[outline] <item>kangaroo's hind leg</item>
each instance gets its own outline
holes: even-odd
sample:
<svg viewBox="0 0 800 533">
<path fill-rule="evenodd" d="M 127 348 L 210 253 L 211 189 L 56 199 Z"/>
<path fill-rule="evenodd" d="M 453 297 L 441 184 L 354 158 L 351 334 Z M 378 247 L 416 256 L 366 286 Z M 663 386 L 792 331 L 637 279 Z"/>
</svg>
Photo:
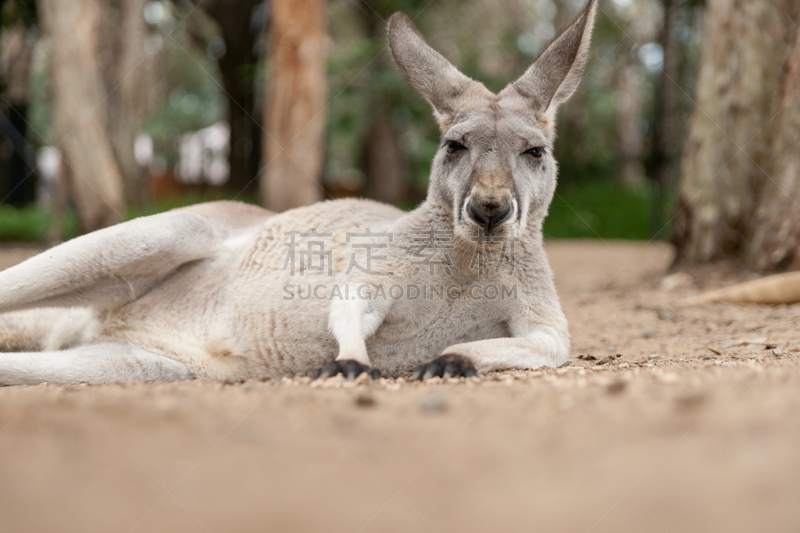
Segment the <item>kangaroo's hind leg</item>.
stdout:
<svg viewBox="0 0 800 533">
<path fill-rule="evenodd" d="M 105 383 L 156 380 L 167 381 L 193 379 L 193 375 L 184 364 L 161 355 L 157 355 L 132 345 L 120 343 L 104 343 L 84 346 L 61 351 L 0 353 L 0 386 L 17 385 L 33 385 L 45 382 L 62 385 L 76 382 Z"/>
<path fill-rule="evenodd" d="M 83 308 L 41 308 L 0 314 L 0 352 L 34 352 L 63 350 L 92 343 L 102 325 L 93 309 L 85 307 Z"/>
</svg>

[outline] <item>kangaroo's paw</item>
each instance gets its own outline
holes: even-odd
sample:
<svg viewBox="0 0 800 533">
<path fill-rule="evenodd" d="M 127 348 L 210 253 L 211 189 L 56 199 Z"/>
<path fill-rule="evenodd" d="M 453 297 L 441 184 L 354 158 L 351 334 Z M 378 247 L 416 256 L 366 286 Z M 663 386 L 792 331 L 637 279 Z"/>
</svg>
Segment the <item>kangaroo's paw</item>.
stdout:
<svg viewBox="0 0 800 533">
<path fill-rule="evenodd" d="M 354 379 L 363 373 L 366 373 L 370 379 L 375 379 L 380 377 L 380 371 L 369 366 L 362 364 L 355 360 L 335 360 L 328 363 L 316 372 L 314 378 L 317 379 L 323 379 L 341 374 L 348 379 Z"/>
<path fill-rule="evenodd" d="M 411 380 L 422 380 L 434 377 L 467 377 L 478 376 L 479 374 L 475 366 L 469 359 L 463 356 L 454 354 L 450 354 L 440 356 L 429 362 L 418 367 L 411 377 Z"/>
</svg>

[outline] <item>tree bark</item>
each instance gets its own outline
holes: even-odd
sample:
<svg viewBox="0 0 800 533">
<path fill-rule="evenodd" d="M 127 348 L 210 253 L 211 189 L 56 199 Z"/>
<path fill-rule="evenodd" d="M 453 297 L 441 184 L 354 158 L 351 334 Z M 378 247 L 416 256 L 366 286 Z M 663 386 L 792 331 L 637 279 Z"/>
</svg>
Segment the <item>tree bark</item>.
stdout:
<svg viewBox="0 0 800 533">
<path fill-rule="evenodd" d="M 254 132 L 262 127 L 254 114 L 254 89 L 253 74 L 258 60 L 254 48 L 257 36 L 251 27 L 252 10 L 263 0 L 239 0 L 233 5 L 228 1 L 217 0 L 198 4 L 219 25 L 225 45 L 225 54 L 218 60 L 224 88 L 228 101 L 228 120 L 230 129 L 229 178 L 225 185 L 226 189 L 237 193 L 244 192 L 254 192 L 257 187 L 256 181 L 257 169 L 253 167 L 251 153 L 258 148 L 254 144 Z"/>
<path fill-rule="evenodd" d="M 633 187 L 643 185 L 645 176 L 645 169 L 643 163 L 644 140 L 640 123 L 643 104 L 643 82 L 644 74 L 631 72 L 623 67 L 617 74 L 616 82 L 618 94 L 625 95 L 617 114 L 620 152 L 622 157 L 621 174 L 622 181 L 626 186 Z M 630 60 L 624 63 L 629 64 Z"/>
<path fill-rule="evenodd" d="M 769 160 L 772 131 L 770 125 L 771 111 L 779 98 L 782 70 L 790 48 L 787 43 L 794 35 L 794 24 L 786 14 L 796 12 L 797 0 L 709 0 L 706 9 L 703 34 L 703 47 L 696 96 L 696 107 L 689 121 L 689 132 L 683 156 L 681 181 L 673 234 L 678 262 L 699 263 L 731 256 L 741 258 L 747 255 L 748 242 L 755 220 L 756 199 L 766 178 L 763 169 Z"/>
<path fill-rule="evenodd" d="M 0 203 L 7 203 L 16 207 L 22 207 L 35 201 L 37 188 L 37 175 L 31 165 L 35 155 L 24 141 L 27 137 L 27 115 L 29 99 L 30 74 L 34 44 L 28 39 L 29 29 L 20 21 L 11 26 L 5 29 L 0 45 L 2 49 L 3 79 L 5 86 L 4 100 L 7 105 L 8 125 L 18 132 L 20 142 L 10 143 L 10 153 L 3 166 L 2 181 L 0 185 Z"/>
<path fill-rule="evenodd" d="M 51 68 L 53 103 L 53 123 L 54 139 L 62 154 L 62 163 L 69 167 L 69 187 L 76 204 L 81 232 L 88 232 L 117 223 L 123 219 L 124 201 L 122 178 L 113 153 L 106 126 L 108 116 L 104 101 L 106 95 L 98 62 L 100 10 L 96 0 L 39 0 L 39 12 L 51 45 Z"/>
<path fill-rule="evenodd" d="M 379 101 L 372 109 L 371 113 L 373 122 L 368 130 L 365 142 L 365 158 L 366 192 L 369 197 L 387 202 L 396 203 L 408 200 L 409 196 L 409 185 L 407 160 L 401 148 L 399 131 L 391 124 L 388 107 L 382 105 Z"/>
<path fill-rule="evenodd" d="M 265 172 L 261 189 L 262 202 L 270 209 L 279 211 L 310 204 L 322 198 L 321 174 L 323 166 L 326 95 L 326 51 L 325 0 L 274 0 L 273 5 L 271 35 L 271 73 L 265 109 L 267 129 L 264 139 Z"/>
<path fill-rule="evenodd" d="M 154 108 L 153 87 L 157 85 L 153 68 L 154 56 L 148 56 L 145 45 L 148 31 L 140 0 L 102 0 L 106 21 L 114 11 L 119 24 L 103 24 L 103 41 L 105 50 L 101 49 L 101 64 L 108 96 L 108 130 L 112 148 L 123 179 L 125 201 L 129 205 L 141 207 L 148 201 L 147 174 L 135 159 L 134 145 L 145 118 Z"/>
<path fill-rule="evenodd" d="M 228 119 L 230 131 L 229 166 L 229 178 L 225 185 L 226 189 L 236 192 L 251 192 L 255 189 L 254 174 L 250 167 L 250 153 L 253 149 L 252 138 L 252 131 L 261 126 L 253 121 L 254 97 L 252 84 L 242 83 L 242 75 L 243 65 L 238 62 L 235 57 L 228 58 L 229 52 L 233 57 L 233 52 L 226 51 L 226 56 L 220 59 L 219 64 L 223 82 L 223 86 L 228 98 Z"/>
<path fill-rule="evenodd" d="M 767 181 L 756 212 L 753 236 L 748 256 L 748 263 L 760 270 L 773 270 L 787 268 L 800 268 L 800 180 L 800 93 L 800 31 L 797 30 L 792 54 L 789 59 L 776 118 L 776 131 L 772 144 L 768 170 L 771 178 Z"/>
<path fill-rule="evenodd" d="M 656 192 L 653 196 L 652 230 L 654 236 L 664 230 L 664 210 L 667 194 L 674 180 L 673 170 L 675 157 L 674 150 L 676 100 L 675 92 L 679 82 L 677 50 L 672 38 L 672 12 L 674 5 L 672 0 L 662 0 L 664 11 L 660 39 L 663 52 L 663 61 L 659 87 L 656 93 L 656 110 L 650 162 Z"/>
<path fill-rule="evenodd" d="M 409 197 L 409 172 L 406 155 L 402 146 L 400 133 L 391 121 L 391 106 L 384 91 L 377 84 L 372 87 L 369 108 L 370 125 L 363 140 L 364 152 L 364 166 L 367 196 L 383 201 L 395 203 L 406 201 Z M 367 36 L 374 41 L 385 42 L 385 23 L 375 10 L 385 11 L 384 6 L 379 3 L 372 8 L 366 8 L 361 10 Z M 374 63 L 371 79 L 376 79 L 379 72 L 388 68 L 394 68 L 390 61 L 388 52 L 384 51 Z"/>
</svg>

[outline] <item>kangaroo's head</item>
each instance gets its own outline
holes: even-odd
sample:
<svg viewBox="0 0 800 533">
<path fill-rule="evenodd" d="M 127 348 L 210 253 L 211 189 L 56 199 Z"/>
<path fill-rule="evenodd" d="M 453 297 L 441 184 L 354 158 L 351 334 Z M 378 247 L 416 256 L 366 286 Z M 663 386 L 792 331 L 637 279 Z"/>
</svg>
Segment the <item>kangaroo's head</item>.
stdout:
<svg viewBox="0 0 800 533">
<path fill-rule="evenodd" d="M 596 0 L 590 1 L 572 25 L 552 42 L 524 74 L 495 95 L 482 84 L 465 76 L 441 55 L 430 47 L 408 17 L 399 12 L 392 16 L 388 24 L 389 42 L 392 54 L 402 73 L 431 104 L 440 127 L 442 141 L 433 162 L 428 199 L 452 208 L 453 222 L 458 237 L 472 239 L 476 236 L 490 237 L 492 241 L 519 234 L 529 222 L 542 222 L 556 187 L 557 166 L 552 150 L 555 137 L 555 119 L 558 106 L 569 98 L 577 87 L 585 67 L 594 20 Z"/>
</svg>

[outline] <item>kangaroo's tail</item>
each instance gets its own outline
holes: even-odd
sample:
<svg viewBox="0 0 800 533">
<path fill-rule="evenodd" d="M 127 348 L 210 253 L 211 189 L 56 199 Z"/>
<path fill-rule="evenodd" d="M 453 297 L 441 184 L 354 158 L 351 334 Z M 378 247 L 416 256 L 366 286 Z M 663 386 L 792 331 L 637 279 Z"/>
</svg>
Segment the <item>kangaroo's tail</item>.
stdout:
<svg viewBox="0 0 800 533">
<path fill-rule="evenodd" d="M 768 304 L 786 304 L 800 302 L 800 272 L 789 272 L 769 276 L 720 289 L 707 292 L 684 301 L 689 304 L 698 304 L 719 301 Z"/>
</svg>

